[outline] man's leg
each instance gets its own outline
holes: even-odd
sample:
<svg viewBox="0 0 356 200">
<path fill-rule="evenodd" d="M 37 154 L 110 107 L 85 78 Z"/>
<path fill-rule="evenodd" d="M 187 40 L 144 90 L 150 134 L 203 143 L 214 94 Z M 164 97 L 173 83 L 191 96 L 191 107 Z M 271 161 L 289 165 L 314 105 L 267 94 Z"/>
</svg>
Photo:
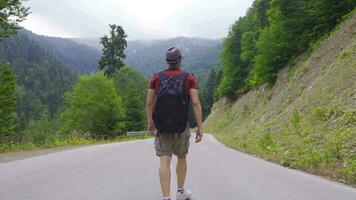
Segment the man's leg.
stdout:
<svg viewBox="0 0 356 200">
<path fill-rule="evenodd" d="M 160 180 L 162 192 L 164 197 L 166 197 L 170 196 L 170 184 L 171 178 L 170 165 L 172 156 L 169 156 L 164 155 L 160 156 L 160 166 L 159 170 Z"/>
<path fill-rule="evenodd" d="M 176 173 L 177 175 L 177 183 L 178 189 L 180 189 L 184 187 L 185 180 L 187 171 L 187 168 L 186 155 L 181 155 L 183 156 L 178 156 L 177 159 Z"/>
</svg>

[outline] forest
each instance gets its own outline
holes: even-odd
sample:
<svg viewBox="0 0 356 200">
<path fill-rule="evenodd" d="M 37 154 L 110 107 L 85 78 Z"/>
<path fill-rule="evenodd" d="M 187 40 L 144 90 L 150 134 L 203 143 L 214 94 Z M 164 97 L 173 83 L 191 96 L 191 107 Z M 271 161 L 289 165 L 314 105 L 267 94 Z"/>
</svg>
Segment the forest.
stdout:
<svg viewBox="0 0 356 200">
<path fill-rule="evenodd" d="M 29 8 L 24 7 L 20 1 L 5 2 L 0 10 L 2 17 L 0 36 L 0 83 L 0 139 L 3 150 L 15 143 L 26 143 L 44 145 L 75 136 L 88 136 L 92 138 L 110 138 L 122 135 L 128 130 L 145 130 L 144 106 L 145 92 L 150 74 L 164 65 L 162 58 L 165 48 L 172 43 L 179 43 L 186 56 L 183 61 L 183 68 L 197 75 L 199 79 L 199 88 L 204 118 L 208 116 L 214 103 L 223 96 L 233 100 L 263 84 L 273 86 L 278 71 L 308 49 L 312 48 L 319 39 L 326 36 L 346 14 L 353 10 L 356 4 L 353 0 L 334 1 L 320 0 L 311 1 L 301 0 L 292 1 L 282 0 L 255 0 L 246 14 L 230 26 L 228 35 L 224 38 L 221 47 L 221 40 L 189 39 L 182 37 L 160 42 L 147 43 L 133 42 L 133 47 L 127 49 L 126 35 L 123 30 L 111 25 L 110 35 L 101 38 L 103 53 L 102 57 L 96 50 L 61 38 L 39 37 L 25 30 L 20 30 L 18 23 L 26 19 L 29 14 Z M 117 59 L 109 55 L 114 50 L 109 43 L 115 37 Z M 134 57 L 139 53 L 144 54 L 138 60 Z M 134 64 L 134 67 L 125 66 L 125 62 Z"/>
<path fill-rule="evenodd" d="M 99 63 L 97 51 L 90 48 L 65 39 L 57 38 L 40 37 L 19 27 L 18 23 L 26 18 L 29 13 L 28 8 L 22 6 L 21 1 L 12 1 L 4 4 L 5 7 L 0 10 L 5 23 L 1 24 L 0 61 L 0 152 L 61 145 L 91 143 L 106 139 L 112 139 L 124 135 L 127 130 L 145 130 L 144 104 L 145 92 L 148 82 L 145 76 L 133 68 L 119 62 L 114 67 L 109 78 L 106 74 L 107 70 L 99 71 L 98 66 L 108 67 L 103 60 L 108 59 L 122 60 L 123 55 L 110 58 L 103 56 Z M 122 53 L 124 47 L 119 45 L 117 53 Z M 104 46 L 108 47 L 108 43 L 102 42 Z M 115 34 L 111 34 L 109 38 L 114 38 Z M 124 36 L 120 39 L 124 42 Z"/>
<path fill-rule="evenodd" d="M 276 79 L 277 72 L 287 64 L 294 58 L 313 46 L 313 44 L 330 32 L 345 15 L 354 9 L 356 2 L 352 0 L 316 0 L 312 1 L 304 0 L 297 0 L 293 1 L 285 0 L 255 0 L 253 4 L 244 17 L 239 18 L 230 28 L 229 33 L 224 40 L 221 55 L 221 66 L 222 74 L 221 79 L 215 89 L 215 93 L 216 97 L 227 97 L 231 99 L 235 99 L 250 90 L 264 84 L 272 86 Z"/>
</svg>

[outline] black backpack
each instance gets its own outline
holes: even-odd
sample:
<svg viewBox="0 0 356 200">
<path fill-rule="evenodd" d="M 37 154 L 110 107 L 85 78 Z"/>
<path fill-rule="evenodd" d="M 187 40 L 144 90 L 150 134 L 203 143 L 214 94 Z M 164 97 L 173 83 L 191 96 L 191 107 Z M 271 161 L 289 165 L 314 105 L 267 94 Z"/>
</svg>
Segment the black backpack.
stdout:
<svg viewBox="0 0 356 200">
<path fill-rule="evenodd" d="M 189 104 L 190 100 L 186 96 L 184 89 L 185 86 L 184 83 L 189 73 L 183 72 L 181 75 L 173 77 L 166 76 L 163 71 L 158 74 L 160 81 L 160 86 L 159 90 L 157 94 L 154 108 L 153 113 L 153 118 L 154 124 L 158 131 L 158 133 L 165 133 L 169 134 L 176 133 L 182 133 L 187 127 L 189 119 Z"/>
</svg>

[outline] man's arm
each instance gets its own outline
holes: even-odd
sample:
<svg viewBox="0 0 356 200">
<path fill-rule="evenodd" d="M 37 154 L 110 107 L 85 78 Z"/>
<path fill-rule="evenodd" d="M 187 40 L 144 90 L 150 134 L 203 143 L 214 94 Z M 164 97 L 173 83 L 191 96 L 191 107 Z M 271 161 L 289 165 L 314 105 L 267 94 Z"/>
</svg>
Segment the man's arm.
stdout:
<svg viewBox="0 0 356 200">
<path fill-rule="evenodd" d="M 152 116 L 153 112 L 154 103 L 155 99 L 155 90 L 153 89 L 148 89 L 147 95 L 146 106 L 147 123 L 147 127 L 149 131 L 154 132 L 156 129 L 154 125 Z"/>
<path fill-rule="evenodd" d="M 192 88 L 190 91 L 189 91 L 192 103 L 192 105 L 196 121 L 197 125 L 196 136 L 196 140 L 195 142 L 197 143 L 201 141 L 203 137 L 203 133 L 202 118 L 202 109 L 197 89 Z"/>
</svg>

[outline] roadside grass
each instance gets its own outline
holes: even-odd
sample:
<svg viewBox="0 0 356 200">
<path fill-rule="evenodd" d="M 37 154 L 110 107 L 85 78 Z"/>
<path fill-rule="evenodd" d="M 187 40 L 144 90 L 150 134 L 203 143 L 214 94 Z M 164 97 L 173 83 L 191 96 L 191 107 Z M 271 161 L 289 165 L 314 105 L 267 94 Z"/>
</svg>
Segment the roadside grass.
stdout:
<svg viewBox="0 0 356 200">
<path fill-rule="evenodd" d="M 0 154 L 2 153 L 22 151 L 26 151 L 38 149 L 41 149 L 57 147 L 74 146 L 91 145 L 98 144 L 102 144 L 120 142 L 138 140 L 152 138 L 153 136 L 149 134 L 142 134 L 144 135 L 124 136 L 119 136 L 115 138 L 109 139 L 96 139 L 88 137 L 80 136 L 75 136 L 69 137 L 65 139 L 56 139 L 48 141 L 42 144 L 36 144 L 31 142 L 21 143 L 17 142 L 13 142 L 6 144 L 0 144 Z"/>
<path fill-rule="evenodd" d="M 218 140 L 230 147 L 280 164 L 284 166 L 304 171 L 356 186 L 356 88 L 355 82 L 356 72 L 356 44 L 350 46 L 339 51 L 338 56 L 326 65 L 324 59 L 330 59 L 321 57 L 317 49 L 307 57 L 305 56 L 293 63 L 293 67 L 289 69 L 280 84 L 270 89 L 262 87 L 257 90 L 251 91 L 240 98 L 234 104 L 229 104 L 223 99 L 216 103 L 213 112 L 204 123 L 205 130 L 213 134 Z"/>
</svg>

